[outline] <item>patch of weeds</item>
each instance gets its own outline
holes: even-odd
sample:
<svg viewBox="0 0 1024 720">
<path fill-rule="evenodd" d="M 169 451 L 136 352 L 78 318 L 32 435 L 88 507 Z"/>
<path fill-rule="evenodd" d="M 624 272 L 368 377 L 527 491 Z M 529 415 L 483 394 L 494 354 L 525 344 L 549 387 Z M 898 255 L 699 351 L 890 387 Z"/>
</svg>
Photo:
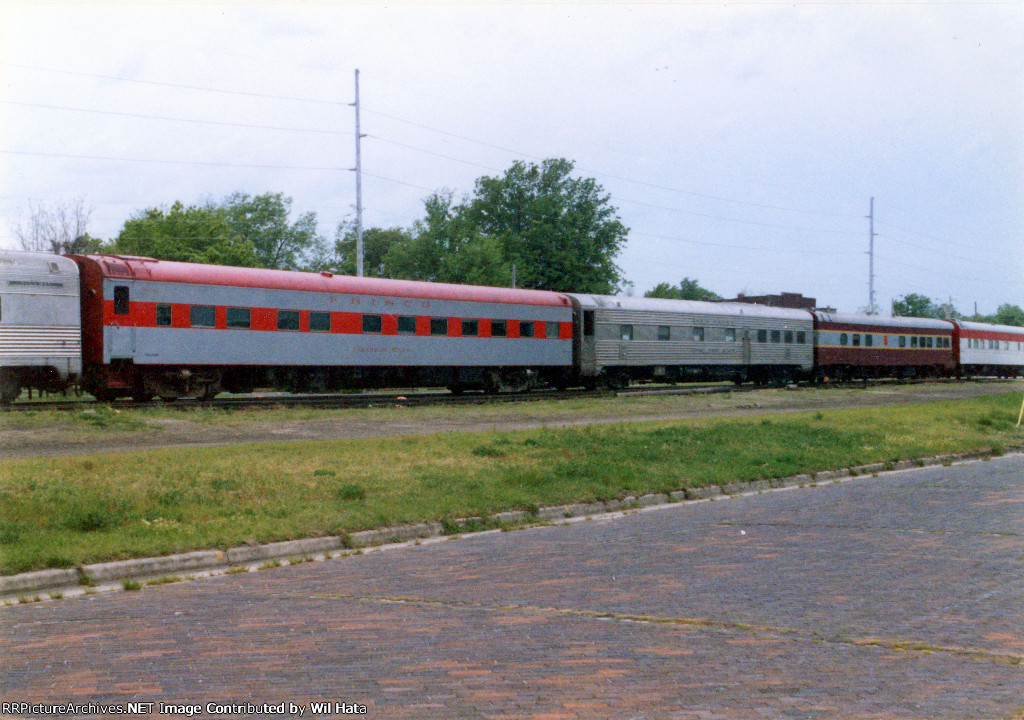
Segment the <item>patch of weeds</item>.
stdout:
<svg viewBox="0 0 1024 720">
<path fill-rule="evenodd" d="M 12 521 L 0 521 L 0 544 L 12 544 L 18 541 L 23 534 L 25 529 L 22 524 Z"/>
<path fill-rule="evenodd" d="M 441 519 L 442 535 L 456 535 L 462 532 L 462 527 L 455 520 L 448 518 Z"/>
<path fill-rule="evenodd" d="M 280 560 L 276 559 L 272 559 L 260 565 L 256 570 L 266 570 L 281 567 L 282 564 Z"/>
<path fill-rule="evenodd" d="M 176 583 L 184 581 L 182 577 L 177 575 L 168 575 L 152 580 L 147 583 L 149 585 L 159 585 Z"/>
<path fill-rule="evenodd" d="M 95 583 L 94 579 L 85 572 L 79 568 L 78 573 L 78 585 L 85 587 L 92 587 Z"/>
<path fill-rule="evenodd" d="M 65 528 L 78 532 L 92 532 L 123 525 L 126 519 L 127 503 L 110 498 L 98 497 L 86 498 L 81 504 L 66 509 L 62 524 Z"/>
<path fill-rule="evenodd" d="M 333 470 L 327 469 L 318 469 L 313 472 L 313 477 L 335 477 L 337 473 Z"/>
<path fill-rule="evenodd" d="M 821 412 L 819 411 L 814 414 L 813 418 L 817 421 L 821 421 L 825 419 L 825 415 Z"/>
<path fill-rule="evenodd" d="M 348 483 L 337 488 L 334 495 L 340 500 L 344 502 L 357 502 L 365 499 L 366 493 L 364 488 L 356 484 Z"/>
<path fill-rule="evenodd" d="M 226 575 L 230 575 L 246 573 L 248 572 L 248 567 L 244 566 L 237 566 L 226 569 L 224 573 Z"/>
<path fill-rule="evenodd" d="M 122 587 L 124 591 L 137 591 L 142 588 L 142 584 L 138 581 L 127 578 L 122 581 Z"/>
<path fill-rule="evenodd" d="M 126 430 L 137 430 L 147 427 L 146 422 L 139 418 L 136 413 L 124 412 L 106 405 L 96 405 L 74 414 L 72 418 L 75 422 L 101 429 L 107 429 L 113 427 Z"/>
<path fill-rule="evenodd" d="M 473 455 L 480 457 L 505 457 L 508 455 L 508 451 L 504 449 L 496 447 L 493 443 L 489 445 L 483 445 L 474 447 L 471 451 Z"/>
<path fill-rule="evenodd" d="M 17 599 L 19 604 L 29 604 L 36 603 L 41 601 L 41 597 L 38 595 L 28 597 L 30 596 L 21 596 Z"/>
<path fill-rule="evenodd" d="M 234 478 L 228 478 L 218 477 L 211 480 L 210 485 L 211 489 L 218 491 L 228 491 L 237 489 L 239 486 L 238 480 Z"/>
<path fill-rule="evenodd" d="M 531 516 L 536 517 L 539 513 L 540 507 L 535 503 L 529 503 L 526 508 L 526 510 Z"/>
<path fill-rule="evenodd" d="M 293 557 L 288 559 L 288 563 L 291 565 L 301 564 L 314 562 L 314 557 L 307 555 Z"/>
<path fill-rule="evenodd" d="M 54 591 L 49 593 L 49 597 L 53 600 L 58 600 L 63 598 L 64 594 L 63 593 L 58 591 Z"/>
</svg>

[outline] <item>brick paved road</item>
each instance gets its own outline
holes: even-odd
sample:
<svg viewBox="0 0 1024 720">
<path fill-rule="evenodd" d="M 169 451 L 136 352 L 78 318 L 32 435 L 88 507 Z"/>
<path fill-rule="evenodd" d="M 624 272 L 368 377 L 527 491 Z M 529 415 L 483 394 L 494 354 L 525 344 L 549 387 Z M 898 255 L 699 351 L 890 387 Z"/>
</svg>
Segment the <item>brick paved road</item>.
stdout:
<svg viewBox="0 0 1024 720">
<path fill-rule="evenodd" d="M 821 487 L 660 509 L 620 518 L 461 539 L 255 573 L 0 610 L 0 701 L 68 702 L 293 702 L 305 705 L 320 698 L 366 704 L 370 718 L 1019 718 L 1024 701 L 1024 455 L 953 467 L 919 470 Z"/>
</svg>

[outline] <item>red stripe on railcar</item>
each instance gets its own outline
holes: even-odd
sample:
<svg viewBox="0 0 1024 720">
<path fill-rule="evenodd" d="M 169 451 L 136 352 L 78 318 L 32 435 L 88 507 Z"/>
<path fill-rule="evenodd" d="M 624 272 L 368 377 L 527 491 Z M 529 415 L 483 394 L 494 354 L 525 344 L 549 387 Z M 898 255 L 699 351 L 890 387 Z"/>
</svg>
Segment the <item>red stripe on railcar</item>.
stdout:
<svg viewBox="0 0 1024 720">
<path fill-rule="evenodd" d="M 398 335 L 398 314 L 299 310 L 299 330 L 279 330 L 277 323 L 278 308 L 242 308 L 250 310 L 250 328 L 228 328 L 226 318 L 227 306 L 131 301 L 128 314 L 114 314 L 114 300 L 104 300 L 102 304 L 103 326 L 213 330 L 280 332 L 309 332 L 309 312 L 327 312 L 331 315 L 330 332 L 334 334 L 359 335 L 363 334 Z M 492 319 L 448 317 L 447 337 L 462 337 L 462 319 L 475 319 L 479 321 L 477 337 L 492 338 Z M 213 327 L 195 326 L 191 324 L 191 307 L 214 307 L 215 323 Z M 382 333 L 363 333 L 363 315 L 376 315 L 382 318 Z M 158 326 L 156 320 L 158 304 L 171 306 L 171 326 Z M 521 339 L 521 320 L 506 320 L 506 334 L 500 338 Z M 430 317 L 416 315 L 416 336 L 431 336 Z M 558 321 L 559 331 L 553 339 L 572 339 L 573 323 Z M 534 339 L 547 339 L 546 330 L 548 321 L 536 320 L 534 324 Z"/>
</svg>

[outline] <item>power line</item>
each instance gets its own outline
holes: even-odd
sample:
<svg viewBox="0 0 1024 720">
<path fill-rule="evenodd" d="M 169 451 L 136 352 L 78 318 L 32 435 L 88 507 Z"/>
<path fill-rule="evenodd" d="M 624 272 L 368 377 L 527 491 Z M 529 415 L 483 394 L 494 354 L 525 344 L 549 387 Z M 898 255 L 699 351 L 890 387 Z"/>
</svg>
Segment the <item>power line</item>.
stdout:
<svg viewBox="0 0 1024 720">
<path fill-rule="evenodd" d="M 648 187 L 706 199 L 767 209 L 833 217 L 854 218 L 861 219 L 859 215 L 806 210 L 738 200 L 657 184 L 582 167 L 578 167 L 578 171 Z M 446 131 L 421 123 L 378 111 L 366 109 L 365 112 L 375 114 L 392 120 L 482 146 L 507 152 L 518 156 L 542 160 L 547 158 L 541 156 L 494 144 Z"/>
<path fill-rule="evenodd" d="M 766 251 L 765 247 L 741 245 L 698 240 L 647 233 L 634 233 L 630 234 L 660 240 L 665 240 L 682 243 L 721 248 L 749 250 L 761 252 Z M 832 251 L 793 249 L 772 249 L 772 252 L 779 253 L 825 255 L 853 255 L 860 254 L 856 251 L 846 251 L 842 250 Z"/>
<path fill-rule="evenodd" d="M 346 134 L 339 131 L 331 130 L 277 126 L 209 120 L 194 119 L 190 118 L 102 110 L 6 100 L 0 100 L 0 104 L 16 105 L 28 107 L 114 116 L 132 118 L 161 120 L 197 124 L 258 129 L 265 129 L 294 132 L 299 132 L 338 135 Z"/>
<path fill-rule="evenodd" d="M 0 65 L 17 68 L 75 76 L 118 81 L 137 84 L 222 94 L 309 103 L 337 106 L 344 106 L 348 103 L 303 97 L 220 89 L 202 86 L 135 79 L 119 76 L 64 70 L 4 62 L 0 62 Z"/>
<path fill-rule="evenodd" d="M 33 151 L 21 151 L 0 149 L 0 153 L 5 154 L 59 158 L 145 163 L 184 165 L 193 165 L 219 167 L 227 167 L 253 169 L 300 170 L 320 171 L 342 171 L 348 169 L 336 167 L 275 165 L 198 161 L 172 160 L 145 158 L 136 158 L 41 152 Z"/>
</svg>

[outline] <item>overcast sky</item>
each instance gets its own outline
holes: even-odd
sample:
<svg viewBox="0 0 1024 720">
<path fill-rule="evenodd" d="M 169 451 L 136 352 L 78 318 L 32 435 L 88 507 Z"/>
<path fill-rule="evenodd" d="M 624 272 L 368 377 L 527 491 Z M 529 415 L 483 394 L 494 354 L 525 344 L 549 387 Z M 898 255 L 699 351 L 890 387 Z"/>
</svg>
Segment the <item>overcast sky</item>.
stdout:
<svg viewBox="0 0 1024 720">
<path fill-rule="evenodd" d="M 955 303 L 961 311 L 991 313 L 1002 303 L 1024 304 L 1024 3 L 1004 4 L 501 4 L 187 3 L 4 3 L 0 15 L 0 246 L 14 247 L 11 224 L 27 220 L 31 202 L 52 206 L 84 197 L 92 235 L 112 239 L 131 215 L 147 208 L 220 200 L 233 192 L 281 192 L 293 198 L 295 211 L 316 211 L 321 233 L 332 238 L 339 220 L 354 217 L 354 69 L 361 77 L 364 227 L 408 227 L 422 215 L 422 198 L 443 188 L 467 196 L 478 176 L 501 174 L 513 161 L 565 157 L 603 186 L 631 233 L 618 262 L 639 295 L 656 284 L 690 277 L 722 295 L 802 292 L 845 312 L 868 305 L 869 198 L 875 197 L 876 298 L 885 313 L 891 300 L 912 291 Z"/>
</svg>

